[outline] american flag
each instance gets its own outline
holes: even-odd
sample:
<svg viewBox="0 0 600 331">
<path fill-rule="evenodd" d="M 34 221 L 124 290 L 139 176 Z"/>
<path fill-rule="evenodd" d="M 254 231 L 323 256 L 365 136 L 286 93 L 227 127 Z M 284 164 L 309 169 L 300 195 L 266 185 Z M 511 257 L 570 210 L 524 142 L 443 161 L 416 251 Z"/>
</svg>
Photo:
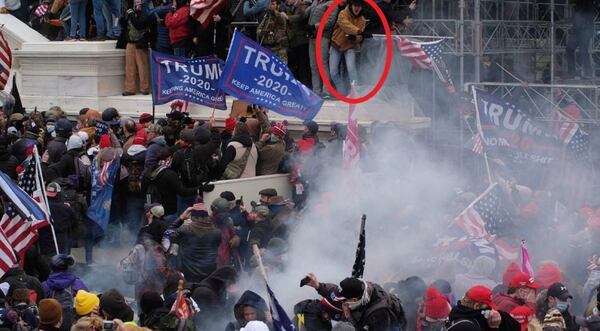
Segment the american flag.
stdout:
<svg viewBox="0 0 600 331">
<path fill-rule="evenodd" d="M 563 114 L 560 110 L 555 109 L 551 116 L 552 125 L 551 126 L 552 130 L 558 137 L 562 144 L 568 144 L 579 129 L 579 125 L 573 119 L 568 117 Z"/>
<path fill-rule="evenodd" d="M 203 28 L 206 29 L 213 20 L 213 16 L 219 13 L 219 12 L 224 6 L 226 2 L 225 0 L 192 0 L 190 4 L 190 15 L 195 19 L 202 24 Z"/>
<path fill-rule="evenodd" d="M 358 123 L 357 118 L 355 112 L 356 108 L 356 104 L 349 104 L 348 120 L 348 124 L 346 138 L 344 142 L 343 151 L 343 155 L 344 167 L 347 169 L 351 169 L 355 168 L 358 164 L 360 156 L 360 143 Z M 353 86 L 350 93 L 350 97 L 352 97 L 356 94 Z"/>
<path fill-rule="evenodd" d="M 361 225 L 358 245 L 357 248 L 355 262 L 353 266 L 352 273 L 352 277 L 357 278 L 361 278 L 363 277 L 366 259 L 366 249 L 365 251 L 366 242 L 365 231 L 366 215 L 363 215 L 361 219 Z"/>
<path fill-rule="evenodd" d="M 274 330 L 279 331 L 295 331 L 295 328 L 293 324 L 287 314 L 283 308 L 279 303 L 269 285 L 265 282 L 266 286 L 269 297 L 270 306 L 270 310 L 272 317 L 272 321 Z"/>
<path fill-rule="evenodd" d="M 5 205 L 5 213 L 0 220 L 0 228 L 6 237 L 12 248 L 21 256 L 37 239 L 38 235 L 37 229 L 48 225 L 47 206 L 44 195 L 43 184 L 41 180 L 41 168 L 38 166 L 39 162 L 37 154 L 37 149 L 34 145 L 33 151 L 25 162 L 24 170 L 20 176 L 19 185 L 23 191 L 32 198 L 44 214 L 36 217 L 23 217 L 16 207 L 13 201 L 7 201 Z"/>
<path fill-rule="evenodd" d="M 43 16 L 47 13 L 49 6 L 47 2 L 44 2 L 38 6 L 37 7 L 34 12 L 34 16 L 38 17 L 42 17 Z"/>
<path fill-rule="evenodd" d="M 2 32 L 0 30 L 0 90 L 4 89 L 8 81 L 10 75 L 10 71 L 12 64 L 12 55 L 10 47 Z"/>
<path fill-rule="evenodd" d="M 448 91 L 451 93 L 455 93 L 455 88 L 447 67 L 443 58 L 442 44 L 445 40 L 443 39 L 431 42 L 416 42 L 403 38 L 399 38 L 397 42 L 401 55 L 407 58 L 415 68 L 422 69 L 433 70 L 442 82 L 448 85 Z"/>
<path fill-rule="evenodd" d="M 454 220 L 454 224 L 460 228 L 468 236 L 476 238 L 483 238 L 490 242 L 494 243 L 500 256 L 506 259 L 513 259 L 517 257 L 518 249 L 513 247 L 505 241 L 497 237 L 503 234 L 505 229 L 510 228 L 512 224 L 512 220 L 509 214 L 502 204 L 501 191 L 497 183 L 494 183 L 481 195 L 474 201 L 460 214 Z"/>
<path fill-rule="evenodd" d="M 589 160 L 589 145 L 590 141 L 589 134 L 583 131 L 578 127 L 576 131 L 567 145 L 567 150 L 571 155 L 574 160 Z"/>
<path fill-rule="evenodd" d="M 477 133 L 472 136 L 473 146 L 472 150 L 474 154 L 481 155 L 483 152 L 483 140 L 480 133 Z"/>
</svg>

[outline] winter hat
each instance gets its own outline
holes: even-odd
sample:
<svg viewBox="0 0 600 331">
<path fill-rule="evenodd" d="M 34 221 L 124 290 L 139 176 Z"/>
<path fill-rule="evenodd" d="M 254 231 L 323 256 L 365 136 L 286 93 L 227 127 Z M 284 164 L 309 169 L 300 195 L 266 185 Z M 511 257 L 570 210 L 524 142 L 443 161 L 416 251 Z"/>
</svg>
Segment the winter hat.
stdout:
<svg viewBox="0 0 600 331">
<path fill-rule="evenodd" d="M 338 297 L 342 297 L 347 299 L 356 298 L 362 298 L 365 290 L 364 285 L 365 285 L 363 281 L 357 278 L 352 277 L 348 277 L 340 282 L 340 287 L 341 289 L 338 294 Z"/>
<path fill-rule="evenodd" d="M 46 194 L 47 196 L 52 198 L 57 196 L 61 191 L 61 187 L 58 183 L 54 182 L 52 182 L 47 185 L 47 189 Z"/>
<path fill-rule="evenodd" d="M 540 287 L 539 284 L 535 283 L 530 275 L 527 274 L 522 272 L 517 272 L 519 273 L 514 274 L 509 283 L 508 287 L 511 288 L 516 288 L 527 287 L 532 289 L 536 289 Z"/>
<path fill-rule="evenodd" d="M 264 189 L 263 188 L 260 192 L 259 190 L 259 195 L 263 195 L 269 197 L 273 197 L 278 195 L 278 193 L 276 189 L 272 188 L 268 188 Z"/>
<path fill-rule="evenodd" d="M 60 303 L 55 299 L 42 299 L 39 303 L 39 313 L 40 323 L 44 325 L 54 325 L 60 322 L 62 318 L 62 308 Z"/>
<path fill-rule="evenodd" d="M 56 272 L 65 271 L 71 266 L 74 265 L 75 262 L 72 256 L 65 254 L 60 254 L 53 256 L 50 262 L 50 266 L 52 270 Z"/>
<path fill-rule="evenodd" d="M 354 331 L 356 330 L 354 326 L 351 323 L 347 322 L 338 322 L 332 329 L 332 331 Z"/>
<path fill-rule="evenodd" d="M 264 205 L 257 205 L 254 209 L 253 211 L 259 216 L 264 218 L 268 217 L 270 212 L 268 207 Z"/>
<path fill-rule="evenodd" d="M 149 314 L 156 309 L 163 307 L 164 302 L 162 298 L 159 293 L 152 291 L 146 291 L 148 292 L 143 292 L 140 298 L 140 308 L 143 314 Z"/>
<path fill-rule="evenodd" d="M 136 135 L 133 139 L 132 141 L 132 145 L 145 145 L 146 142 L 144 137 Z"/>
<path fill-rule="evenodd" d="M 561 329 L 562 330 L 566 330 L 566 325 L 561 313 L 558 309 L 553 308 L 548 311 L 545 316 L 542 325 L 543 328 L 552 327 L 557 327 Z"/>
<path fill-rule="evenodd" d="M 227 132 L 232 133 L 235 128 L 236 124 L 236 120 L 234 118 L 230 117 L 225 120 L 225 124 L 224 131 Z"/>
<path fill-rule="evenodd" d="M 271 129 L 272 133 L 280 139 L 284 139 L 287 134 L 288 130 L 286 126 L 279 122 L 278 121 Z"/>
<path fill-rule="evenodd" d="M 99 146 L 101 149 L 104 148 L 112 147 L 112 142 L 111 144 L 110 136 L 107 134 L 106 134 L 102 136 L 99 143 Z"/>
<path fill-rule="evenodd" d="M 142 124 L 150 122 L 155 118 L 150 114 L 146 113 L 142 113 L 139 118 L 139 123 Z"/>
<path fill-rule="evenodd" d="M 513 309 L 510 313 L 510 314 L 521 326 L 521 331 L 526 331 L 529 323 L 533 318 L 534 316 L 534 311 L 530 308 L 524 305 L 520 306 L 518 306 Z"/>
<path fill-rule="evenodd" d="M 315 135 L 318 133 L 319 127 L 317 123 L 313 121 L 307 121 L 309 122 L 305 122 L 304 124 L 307 128 L 310 133 L 314 135 Z"/>
<path fill-rule="evenodd" d="M 211 210 L 214 212 L 218 212 L 225 213 L 229 211 L 229 202 L 224 198 L 220 197 L 215 199 L 214 199 L 212 203 L 211 204 Z"/>
<path fill-rule="evenodd" d="M 246 122 L 243 117 L 241 120 L 236 123 L 235 129 L 234 131 L 236 136 L 243 135 L 250 135 L 248 125 L 244 122 Z"/>
<path fill-rule="evenodd" d="M 158 218 L 159 218 L 163 217 L 165 213 L 164 208 L 161 204 L 154 206 L 149 210 L 152 215 Z"/>
<path fill-rule="evenodd" d="M 480 285 L 476 285 L 468 290 L 465 294 L 466 297 L 475 302 L 485 304 L 493 309 L 496 309 L 496 307 L 492 300 L 492 291 L 488 288 L 484 286 Z"/>
<path fill-rule="evenodd" d="M 68 140 L 67 143 L 67 150 L 77 149 L 78 148 L 82 148 L 83 146 L 83 142 L 82 138 L 78 135 L 71 135 Z"/>
<path fill-rule="evenodd" d="M 100 298 L 100 302 L 99 307 L 101 311 L 105 311 L 110 317 L 117 318 L 123 316 L 126 312 L 131 310 L 128 305 L 127 305 L 123 296 L 119 291 L 113 288 L 108 290 L 104 292 Z"/>
<path fill-rule="evenodd" d="M 85 316 L 91 313 L 94 309 L 94 308 L 99 306 L 100 300 L 97 295 L 88 292 L 84 290 L 79 290 L 76 295 L 74 299 L 74 307 L 75 311 L 78 316 Z"/>
<path fill-rule="evenodd" d="M 267 325 L 264 322 L 255 320 L 256 321 L 251 321 L 247 323 L 245 327 L 240 329 L 240 331 L 269 331 L 269 329 Z"/>
<path fill-rule="evenodd" d="M 195 129 L 185 128 L 180 132 L 180 137 L 184 142 L 191 143 L 195 140 Z"/>
<path fill-rule="evenodd" d="M 207 124 L 203 124 L 205 125 L 198 126 L 194 131 L 194 140 L 201 144 L 205 144 L 209 142 L 210 141 L 210 137 L 211 135 L 210 130 Z"/>
<path fill-rule="evenodd" d="M 117 109 L 113 108 L 114 107 L 110 107 L 105 109 L 102 113 L 102 120 L 106 122 L 110 125 L 117 124 L 118 122 L 119 113 L 118 113 Z"/>
<path fill-rule="evenodd" d="M 560 270 L 558 265 L 553 262 L 547 262 L 542 264 L 540 268 L 535 272 L 535 280 L 539 283 L 542 288 L 548 288 L 553 284 L 559 282 L 563 282 L 563 278 Z"/>
<path fill-rule="evenodd" d="M 223 191 L 220 195 L 220 197 L 225 199 L 230 202 L 236 200 L 236 198 L 233 192 L 229 191 Z"/>
<path fill-rule="evenodd" d="M 208 211 L 206 207 L 203 203 L 195 203 L 192 207 L 191 216 L 194 217 L 207 217 L 208 215 Z"/>
<path fill-rule="evenodd" d="M 446 319 L 450 312 L 450 305 L 446 298 L 436 289 L 431 287 L 426 290 L 424 305 L 425 305 L 425 316 L 437 320 Z"/>
<path fill-rule="evenodd" d="M 519 267 L 517 263 L 516 262 L 512 262 L 507 268 L 503 275 L 502 280 L 503 285 L 507 286 L 508 287 L 513 276 L 518 273 L 521 272 Z"/>
</svg>

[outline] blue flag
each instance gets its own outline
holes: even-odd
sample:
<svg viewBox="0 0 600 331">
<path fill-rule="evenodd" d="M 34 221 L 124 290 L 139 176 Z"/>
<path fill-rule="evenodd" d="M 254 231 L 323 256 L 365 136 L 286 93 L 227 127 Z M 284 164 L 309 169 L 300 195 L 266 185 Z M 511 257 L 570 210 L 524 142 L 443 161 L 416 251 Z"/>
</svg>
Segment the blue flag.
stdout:
<svg viewBox="0 0 600 331">
<path fill-rule="evenodd" d="M 312 120 L 322 107 L 323 100 L 311 90 L 295 79 L 286 64 L 268 50 L 236 30 L 233 38 L 223 72 L 219 81 L 219 87 L 229 94 L 249 103 L 261 105 L 282 115 L 295 117 L 305 120 Z"/>
<path fill-rule="evenodd" d="M 267 290 L 269 295 L 270 305 L 270 310 L 272 317 L 273 324 L 274 330 L 279 331 L 295 331 L 295 328 L 289 317 L 287 315 L 285 311 L 281 306 L 267 283 L 266 284 Z"/>
<path fill-rule="evenodd" d="M 111 208 L 111 202 L 115 179 L 120 165 L 120 161 L 118 157 L 109 164 L 108 168 L 98 167 L 97 160 L 93 160 L 91 165 L 92 179 L 92 189 L 90 201 L 90 205 L 87 212 L 87 216 L 97 225 L 96 230 L 98 231 L 93 231 L 94 237 L 100 237 L 105 233 L 109 220 Z"/>
<path fill-rule="evenodd" d="M 169 55 L 153 51 L 151 55 L 152 86 L 153 92 L 153 101 L 155 105 L 163 104 L 175 100 L 185 100 L 197 104 L 213 107 L 217 109 L 227 109 L 224 92 L 218 88 L 217 83 L 221 74 L 224 62 L 214 55 L 192 59 Z"/>
</svg>

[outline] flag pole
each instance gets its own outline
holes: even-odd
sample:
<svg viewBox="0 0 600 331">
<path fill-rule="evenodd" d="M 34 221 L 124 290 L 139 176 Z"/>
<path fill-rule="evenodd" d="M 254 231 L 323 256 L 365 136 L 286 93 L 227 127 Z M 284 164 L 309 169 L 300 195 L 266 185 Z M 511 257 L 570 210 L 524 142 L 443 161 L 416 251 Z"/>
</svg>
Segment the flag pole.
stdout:
<svg viewBox="0 0 600 331">
<path fill-rule="evenodd" d="M 482 133 L 478 104 L 477 99 L 475 86 L 471 86 L 472 89 L 473 99 L 475 101 L 476 115 L 476 121 L 478 132 L 482 140 L 482 144 L 484 141 L 484 136 Z M 491 172 L 487 155 L 487 151 L 485 149 L 483 153 L 484 159 L 484 161 L 486 168 L 489 185 L 492 185 L 493 181 L 492 180 Z"/>
<path fill-rule="evenodd" d="M 267 282 L 267 277 L 265 269 L 263 264 L 261 254 L 260 256 L 260 251 L 257 245 L 253 243 L 252 247 L 253 253 L 257 259 L 258 264 L 261 275 L 262 275 L 265 282 L 266 284 Z"/>
<path fill-rule="evenodd" d="M 36 160 L 36 173 L 39 174 L 38 181 L 42 191 L 42 195 L 45 202 L 45 206 L 48 208 L 45 211 L 48 217 L 48 223 L 50 226 L 53 239 L 56 252 L 57 255 L 60 254 L 57 242 L 57 239 L 49 207 L 48 199 L 46 193 L 46 188 L 44 184 L 43 174 L 42 171 L 38 151 L 36 145 L 34 145 L 33 152 L 33 156 Z"/>
</svg>

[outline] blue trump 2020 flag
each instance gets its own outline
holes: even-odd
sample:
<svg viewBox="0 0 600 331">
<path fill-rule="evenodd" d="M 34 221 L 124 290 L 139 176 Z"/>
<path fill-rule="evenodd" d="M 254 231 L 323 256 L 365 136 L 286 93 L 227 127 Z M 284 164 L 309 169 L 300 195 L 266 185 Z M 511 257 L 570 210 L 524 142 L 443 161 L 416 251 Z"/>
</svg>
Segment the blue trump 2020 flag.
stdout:
<svg viewBox="0 0 600 331">
<path fill-rule="evenodd" d="M 175 100 L 186 100 L 192 103 L 203 105 L 219 109 L 226 109 L 225 94 L 217 85 L 223 66 L 224 62 L 214 55 L 192 59 L 155 52 L 153 51 L 151 55 L 151 63 L 153 95 L 153 102 L 157 105 L 163 104 Z"/>
<path fill-rule="evenodd" d="M 110 216 L 112 196 L 114 184 L 118 169 L 120 168 L 120 159 L 117 157 L 108 164 L 104 163 L 100 168 L 96 159 L 93 160 L 91 165 L 92 181 L 92 188 L 89 209 L 88 207 L 87 215 L 95 225 L 93 228 L 92 233 L 94 237 L 101 237 L 106 231 Z"/>
<path fill-rule="evenodd" d="M 305 120 L 311 120 L 319 111 L 323 103 L 321 98 L 300 82 L 295 79 L 286 64 L 268 50 L 236 30 L 219 83 L 219 87 L 229 94 L 249 103 L 261 105 L 283 115 L 296 117 Z"/>
</svg>

